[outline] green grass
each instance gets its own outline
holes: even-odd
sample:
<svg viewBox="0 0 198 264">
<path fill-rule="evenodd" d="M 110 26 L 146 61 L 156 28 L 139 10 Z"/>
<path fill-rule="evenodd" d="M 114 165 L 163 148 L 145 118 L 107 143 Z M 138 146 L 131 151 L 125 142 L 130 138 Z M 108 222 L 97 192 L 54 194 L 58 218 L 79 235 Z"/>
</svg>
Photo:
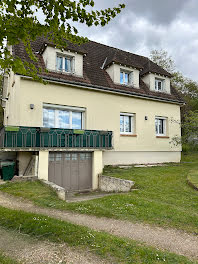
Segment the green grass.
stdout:
<svg viewBox="0 0 198 264">
<path fill-rule="evenodd" d="M 121 263 L 123 264 L 132 263 L 141 264 L 139 263 L 152 264 L 158 263 L 179 264 L 198 263 L 195 261 L 191 261 L 184 257 L 152 248 L 128 239 L 124 239 L 102 232 L 97 232 L 85 227 L 76 225 L 41 215 L 12 210 L 0 207 L 0 225 L 5 228 L 17 231 L 18 229 L 22 233 L 27 234 L 40 240 L 47 240 L 58 243 L 65 243 L 73 247 L 77 247 L 83 249 L 87 249 L 101 257 L 114 263 Z"/>
<path fill-rule="evenodd" d="M 197 191 L 198 189 L 198 170 L 191 170 L 188 175 L 187 177 L 188 181 L 192 187 L 196 189 Z"/>
<path fill-rule="evenodd" d="M 10 258 L 5 256 L 5 255 L 0 252 L 0 263 L 3 264 L 20 264 L 14 260 Z"/>
<path fill-rule="evenodd" d="M 198 152 L 192 154 L 184 155 L 181 164 L 170 164 L 164 167 L 135 168 L 125 169 L 106 167 L 104 171 L 105 175 L 127 179 L 135 181 L 137 190 L 129 193 L 108 196 L 98 199 L 75 203 L 68 203 L 59 200 L 53 191 L 38 181 L 34 182 L 9 183 L 5 185 L 0 186 L 0 190 L 11 194 L 29 199 L 39 206 L 56 208 L 63 210 L 71 210 L 81 213 L 120 219 L 124 219 L 135 222 L 142 222 L 156 225 L 164 227 L 172 227 L 192 233 L 198 233 L 198 193 L 187 184 L 187 175 L 192 170 L 198 170 Z"/>
</svg>

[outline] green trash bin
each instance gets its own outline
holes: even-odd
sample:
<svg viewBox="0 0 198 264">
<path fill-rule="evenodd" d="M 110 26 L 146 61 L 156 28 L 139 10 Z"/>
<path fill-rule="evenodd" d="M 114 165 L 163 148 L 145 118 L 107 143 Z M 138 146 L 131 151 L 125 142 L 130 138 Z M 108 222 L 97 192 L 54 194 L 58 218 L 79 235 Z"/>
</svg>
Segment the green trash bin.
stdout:
<svg viewBox="0 0 198 264">
<path fill-rule="evenodd" d="M 13 162 L 9 162 L 11 163 L 7 163 L 3 165 L 2 166 L 2 177 L 4 181 L 8 181 L 12 179 L 14 177 L 15 171 L 15 163 Z"/>
</svg>

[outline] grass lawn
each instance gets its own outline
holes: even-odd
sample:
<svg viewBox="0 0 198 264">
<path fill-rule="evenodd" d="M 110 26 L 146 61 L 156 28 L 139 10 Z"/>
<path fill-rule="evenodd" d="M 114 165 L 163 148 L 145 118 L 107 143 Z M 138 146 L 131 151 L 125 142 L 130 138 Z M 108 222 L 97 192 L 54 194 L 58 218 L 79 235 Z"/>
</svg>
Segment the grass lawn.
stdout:
<svg viewBox="0 0 198 264">
<path fill-rule="evenodd" d="M 0 252 L 0 263 L 3 264 L 20 264 L 14 260 L 11 259 L 7 257 L 5 257 L 5 255 Z"/>
<path fill-rule="evenodd" d="M 104 170 L 104 174 L 115 177 L 134 180 L 138 190 L 128 193 L 109 196 L 94 200 L 75 203 L 68 203 L 59 200 L 54 192 L 42 184 L 38 181 L 34 182 L 10 183 L 0 186 L 0 190 L 11 194 L 29 199 L 39 206 L 50 207 L 65 210 L 71 210 L 85 214 L 90 214 L 98 216 L 103 216 L 112 218 L 125 219 L 132 221 L 143 222 L 164 227 L 171 227 L 183 230 L 192 233 L 198 233 L 198 192 L 190 187 L 187 183 L 187 176 L 190 170 L 198 170 L 198 153 L 184 155 L 181 164 L 170 164 L 164 167 L 135 168 L 123 169 L 108 167 Z"/>
<path fill-rule="evenodd" d="M 192 186 L 193 187 L 197 190 L 198 190 L 198 170 L 191 170 L 189 173 L 187 178 L 189 182 Z"/>
<path fill-rule="evenodd" d="M 35 237 L 40 240 L 48 239 L 50 241 L 58 243 L 65 243 L 71 246 L 89 250 L 94 254 L 96 254 L 112 263 L 123 263 L 121 264 L 133 263 L 138 264 L 142 263 L 149 264 L 161 263 L 176 264 L 183 264 L 198 263 L 195 261 L 191 261 L 184 257 L 152 248 L 128 239 L 124 239 L 102 232 L 93 231 L 86 227 L 80 226 L 41 215 L 12 210 L 0 207 L 0 225 L 5 228 L 17 231 L 18 229 L 22 233 Z M 0 262 L 8 264 L 14 262 Z"/>
</svg>

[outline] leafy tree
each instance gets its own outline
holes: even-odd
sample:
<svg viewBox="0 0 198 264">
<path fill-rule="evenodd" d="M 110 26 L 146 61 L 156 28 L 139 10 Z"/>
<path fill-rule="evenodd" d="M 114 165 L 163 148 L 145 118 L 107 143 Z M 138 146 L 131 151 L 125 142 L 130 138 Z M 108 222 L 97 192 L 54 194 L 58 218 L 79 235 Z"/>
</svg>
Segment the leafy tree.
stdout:
<svg viewBox="0 0 198 264">
<path fill-rule="evenodd" d="M 175 145 L 184 144 L 188 144 L 188 145 L 191 149 L 192 150 L 197 148 L 198 144 L 198 111 L 189 111 L 184 114 L 184 117 L 180 125 L 181 125 L 182 133 L 182 137 L 178 136 L 173 137 L 171 143 L 173 143 Z M 174 120 L 171 121 L 174 123 L 178 123 L 178 121 Z"/>
<path fill-rule="evenodd" d="M 167 51 L 165 51 L 161 49 L 162 50 L 155 50 L 151 51 L 150 56 L 151 60 L 172 74 L 173 76 L 171 80 L 172 85 L 178 90 L 186 103 L 186 105 L 183 109 L 183 112 L 194 111 L 198 110 L 198 82 L 194 81 L 189 78 L 184 77 L 182 73 L 178 71 L 176 71 L 176 69 L 174 61 L 171 56 L 168 55 Z"/>
<path fill-rule="evenodd" d="M 173 73 L 175 70 L 175 65 L 174 61 L 171 56 L 168 55 L 168 52 L 162 49 L 158 50 L 155 49 L 150 52 L 150 59 L 157 64 L 170 73 Z"/>
<path fill-rule="evenodd" d="M 39 79 L 37 75 L 38 71 L 34 63 L 37 59 L 32 50 L 31 45 L 31 41 L 33 41 L 39 36 L 45 36 L 59 48 L 65 48 L 67 44 L 66 39 L 74 43 L 80 44 L 88 40 L 85 38 L 78 36 L 78 29 L 72 25 L 75 22 L 84 23 L 89 27 L 93 25 L 96 26 L 104 26 L 122 10 L 126 6 L 121 3 L 118 7 L 110 8 L 103 10 L 94 10 L 94 1 L 92 0 L 43 0 L 0 0 L 0 50 L 1 48 L 0 57 L 0 68 L 8 71 L 11 67 L 14 72 L 18 72 L 22 74 L 27 74 L 31 76 L 35 79 Z M 19 58 L 13 57 L 9 50 L 5 45 L 5 41 L 10 45 L 15 45 L 21 42 L 24 44 L 27 53 L 33 62 L 30 63 L 23 61 Z M 40 21 L 38 17 L 42 12 L 43 22 Z"/>
<path fill-rule="evenodd" d="M 181 138 L 177 136 L 172 139 L 172 143 L 177 144 L 187 143 L 192 146 L 198 144 L 198 82 L 194 81 L 189 78 L 184 77 L 182 73 L 176 70 L 174 60 L 170 57 L 166 51 L 160 50 L 153 50 L 150 54 L 151 60 L 172 74 L 173 76 L 171 80 L 171 84 L 178 90 L 180 94 L 183 98 L 185 102 L 185 106 L 181 109 L 181 123 L 180 123 L 182 131 L 182 136 Z M 171 121 L 178 123 L 175 119 Z"/>
</svg>

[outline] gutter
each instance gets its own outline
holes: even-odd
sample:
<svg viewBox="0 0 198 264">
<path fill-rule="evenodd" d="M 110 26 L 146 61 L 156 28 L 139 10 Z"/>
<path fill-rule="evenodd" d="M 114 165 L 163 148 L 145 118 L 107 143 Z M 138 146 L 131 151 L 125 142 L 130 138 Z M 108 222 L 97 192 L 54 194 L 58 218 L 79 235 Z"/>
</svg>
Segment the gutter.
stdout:
<svg viewBox="0 0 198 264">
<path fill-rule="evenodd" d="M 43 75 L 39 76 L 43 78 L 43 79 L 53 83 L 62 84 L 69 84 L 70 86 L 74 86 L 74 87 L 87 89 L 99 91 L 101 92 L 101 90 L 106 92 L 116 94 L 129 96 L 138 98 L 154 100 L 155 101 L 161 101 L 169 103 L 177 104 L 182 106 L 186 103 L 175 100 L 163 98 L 155 97 L 157 96 L 145 95 L 139 95 L 133 92 L 124 91 L 122 90 L 116 89 L 100 86 L 81 83 L 76 82 L 68 81 L 61 79 L 55 79 L 57 78 L 42 76 Z M 32 81 L 32 77 L 27 76 L 18 74 L 19 75 L 24 79 L 31 79 Z"/>
</svg>

